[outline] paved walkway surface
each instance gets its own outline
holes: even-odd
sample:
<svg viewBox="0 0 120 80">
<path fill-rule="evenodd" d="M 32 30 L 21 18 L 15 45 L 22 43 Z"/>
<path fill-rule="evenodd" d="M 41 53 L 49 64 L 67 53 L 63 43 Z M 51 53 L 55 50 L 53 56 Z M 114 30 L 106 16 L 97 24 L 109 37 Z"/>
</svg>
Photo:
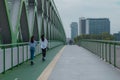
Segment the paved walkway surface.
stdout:
<svg viewBox="0 0 120 80">
<path fill-rule="evenodd" d="M 48 80 L 120 80 L 120 70 L 119 70 L 113 66 L 108 63 L 105 62 L 98 57 L 92 53 L 81 47 L 79 47 L 75 45 L 71 45 L 66 46 L 60 58 L 56 64 L 56 65 L 53 70 L 51 74 L 50 75 Z"/>
</svg>

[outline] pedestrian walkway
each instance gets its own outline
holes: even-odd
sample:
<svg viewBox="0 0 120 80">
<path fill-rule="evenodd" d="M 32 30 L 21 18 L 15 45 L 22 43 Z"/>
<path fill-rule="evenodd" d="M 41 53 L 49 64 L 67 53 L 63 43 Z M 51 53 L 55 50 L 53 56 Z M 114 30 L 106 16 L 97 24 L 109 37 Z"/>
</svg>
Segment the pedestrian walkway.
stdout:
<svg viewBox="0 0 120 80">
<path fill-rule="evenodd" d="M 63 47 L 64 46 L 60 46 L 48 51 L 47 54 L 47 60 L 44 62 L 42 62 L 41 57 L 41 55 L 37 56 L 35 59 L 35 63 L 32 67 L 30 64 L 30 61 L 28 61 L 24 63 L 17 67 L 13 68 L 13 69 L 8 71 L 4 74 L 0 74 L 0 80 L 120 80 L 120 70 L 116 68 L 108 63 L 105 62 L 99 58 L 99 57 L 83 48 L 75 45 L 70 45 Z M 62 49 L 61 50 L 61 51 L 58 50 Z M 58 53 L 57 55 L 55 54 Z M 46 67 L 47 65 L 47 69 Z"/>
<path fill-rule="evenodd" d="M 56 64 L 56 65 L 48 78 L 48 80 L 120 80 L 120 70 L 119 70 L 113 66 L 108 63 L 105 62 L 98 57 L 92 53 L 81 47 L 75 46 L 77 45 L 74 45 L 70 46 L 66 46 L 60 58 Z"/>
</svg>

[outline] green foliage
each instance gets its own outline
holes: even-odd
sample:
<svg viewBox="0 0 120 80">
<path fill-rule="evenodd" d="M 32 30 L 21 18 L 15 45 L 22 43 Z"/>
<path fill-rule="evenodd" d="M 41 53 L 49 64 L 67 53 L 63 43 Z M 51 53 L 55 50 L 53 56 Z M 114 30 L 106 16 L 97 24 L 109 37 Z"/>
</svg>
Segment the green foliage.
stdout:
<svg viewBox="0 0 120 80">
<path fill-rule="evenodd" d="M 114 40 L 114 36 L 106 32 L 105 32 L 101 34 L 86 34 L 88 35 L 85 34 L 78 36 L 75 38 L 74 39 L 75 42 L 77 43 L 79 40 L 84 39 L 90 39 L 103 40 Z"/>
</svg>

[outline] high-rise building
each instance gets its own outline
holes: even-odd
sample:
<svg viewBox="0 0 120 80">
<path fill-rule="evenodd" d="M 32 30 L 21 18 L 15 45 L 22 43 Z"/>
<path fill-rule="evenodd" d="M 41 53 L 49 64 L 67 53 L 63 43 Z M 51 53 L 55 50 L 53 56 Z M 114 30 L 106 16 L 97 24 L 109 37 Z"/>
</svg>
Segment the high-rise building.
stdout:
<svg viewBox="0 0 120 80">
<path fill-rule="evenodd" d="M 78 23 L 76 22 L 72 22 L 70 26 L 71 26 L 71 39 L 73 39 L 78 36 Z"/>
<path fill-rule="evenodd" d="M 83 17 L 82 16 L 79 20 L 79 35 L 86 34 L 86 19 Z"/>
<path fill-rule="evenodd" d="M 87 22 L 86 26 L 87 25 L 86 29 L 87 28 L 86 30 L 87 34 L 100 34 L 104 32 L 106 32 L 110 34 L 110 22 L 108 18 L 88 18 L 86 22 Z"/>
<path fill-rule="evenodd" d="M 84 19 L 86 18 L 80 18 L 80 22 L 79 20 L 80 24 L 80 35 L 83 34 L 100 34 L 104 32 L 106 32 L 110 34 L 110 22 L 108 18 L 90 18 Z"/>
</svg>

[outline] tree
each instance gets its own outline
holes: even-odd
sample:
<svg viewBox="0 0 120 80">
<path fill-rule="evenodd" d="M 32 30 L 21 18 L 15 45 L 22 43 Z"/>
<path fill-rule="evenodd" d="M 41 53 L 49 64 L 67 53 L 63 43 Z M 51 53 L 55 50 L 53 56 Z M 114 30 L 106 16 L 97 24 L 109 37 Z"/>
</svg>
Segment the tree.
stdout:
<svg viewBox="0 0 120 80">
<path fill-rule="evenodd" d="M 87 34 L 80 35 L 75 38 L 74 39 L 75 42 L 77 43 L 79 40 L 84 39 L 90 39 L 103 40 L 114 40 L 114 36 L 106 32 L 104 32 L 100 34 L 89 34 L 85 35 Z"/>
</svg>

